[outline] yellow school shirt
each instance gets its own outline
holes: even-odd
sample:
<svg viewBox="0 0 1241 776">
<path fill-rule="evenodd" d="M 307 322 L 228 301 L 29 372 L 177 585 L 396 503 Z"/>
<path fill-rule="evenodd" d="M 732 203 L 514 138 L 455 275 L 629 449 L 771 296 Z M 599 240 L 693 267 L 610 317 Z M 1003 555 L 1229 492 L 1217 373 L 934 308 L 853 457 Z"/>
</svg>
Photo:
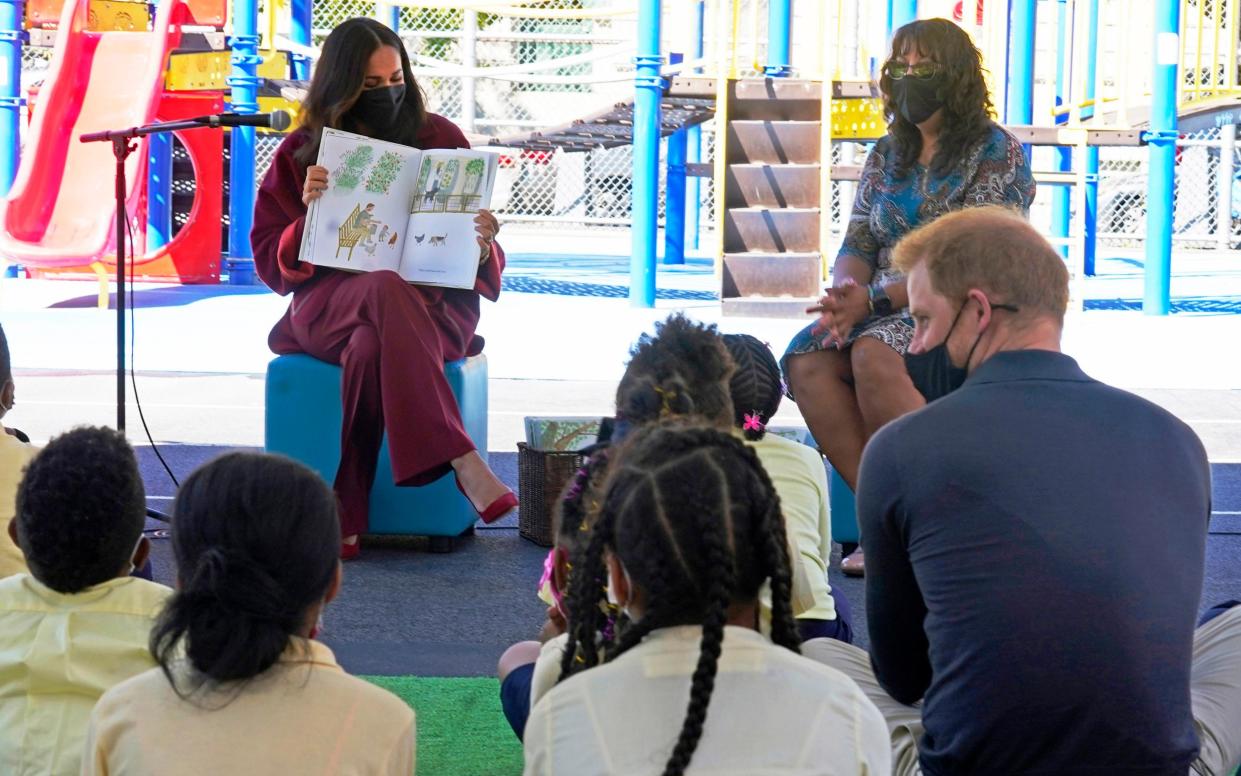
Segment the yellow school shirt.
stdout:
<svg viewBox="0 0 1241 776">
<path fill-rule="evenodd" d="M 37 451 L 33 446 L 22 442 L 4 431 L 0 425 L 0 578 L 28 571 L 24 556 L 8 535 L 8 527 L 15 515 L 16 494 L 26 466 Z"/>
<path fill-rule="evenodd" d="M 779 496 L 788 540 L 792 549 L 790 557 L 793 579 L 792 594 L 795 617 L 830 621 L 837 619 L 827 572 L 831 551 L 831 528 L 826 470 L 821 457 L 814 449 L 768 432 L 761 440 L 745 442 L 753 448 Z M 770 617 L 770 591 L 765 585 L 760 600 L 764 622 Z"/>
<path fill-rule="evenodd" d="M 276 774 L 338 776 L 411 776 L 415 768 L 415 717 L 412 709 L 391 693 L 343 672 L 329 648 L 318 642 L 295 638 L 275 666 L 243 685 L 230 684 L 180 698 L 160 669 L 146 672 L 113 688 L 102 697 L 91 716 L 82 771 L 83 776 L 235 776 Z M 193 687 L 184 680 L 189 669 L 182 663 L 173 670 L 187 693 Z"/>
<path fill-rule="evenodd" d="M 151 625 L 170 592 L 167 587 L 136 578 L 114 579 L 75 594 L 59 594 L 25 573 L 0 580 L 0 773 L 10 776 L 52 776 L 78 774 L 89 715 L 98 698 L 111 687 L 155 665 L 147 647 Z"/>
</svg>

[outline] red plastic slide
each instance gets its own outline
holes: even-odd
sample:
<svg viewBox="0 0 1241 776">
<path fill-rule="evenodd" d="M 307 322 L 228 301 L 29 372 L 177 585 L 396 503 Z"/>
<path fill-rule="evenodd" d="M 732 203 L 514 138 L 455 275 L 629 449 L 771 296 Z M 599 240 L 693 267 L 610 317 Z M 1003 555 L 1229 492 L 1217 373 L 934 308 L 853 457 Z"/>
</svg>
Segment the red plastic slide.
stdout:
<svg viewBox="0 0 1241 776">
<path fill-rule="evenodd" d="M 51 67 L 42 87 L 14 184 L 4 205 L 0 233 L 0 256 L 33 267 L 83 266 L 95 261 L 113 248 L 115 160 L 110 143 L 82 144 L 78 139 L 82 133 L 141 125 L 154 120 L 162 91 L 165 67 L 170 52 L 180 43 L 182 21 L 188 19 L 182 0 L 161 1 L 151 32 L 88 31 L 89 0 L 68 0 L 63 8 Z M 131 214 L 141 188 L 145 154 L 141 151 L 130 156 L 127 171 Z"/>
</svg>

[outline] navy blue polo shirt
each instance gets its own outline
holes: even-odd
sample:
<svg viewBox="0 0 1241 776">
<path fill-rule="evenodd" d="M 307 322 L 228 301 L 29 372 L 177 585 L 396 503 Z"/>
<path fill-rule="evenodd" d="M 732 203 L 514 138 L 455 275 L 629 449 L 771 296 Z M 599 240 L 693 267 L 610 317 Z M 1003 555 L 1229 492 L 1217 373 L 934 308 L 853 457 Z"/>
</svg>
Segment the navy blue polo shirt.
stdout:
<svg viewBox="0 0 1241 776">
<path fill-rule="evenodd" d="M 863 455 L 857 502 L 866 558 L 867 609 L 873 667 L 882 686 L 899 702 L 923 701 L 924 736 L 919 745 L 922 768 L 930 776 L 965 774 L 1185 774 L 1198 748 L 1191 715 L 1189 687 L 1192 639 L 1203 577 L 1204 551 L 1210 513 L 1210 472 L 1203 445 L 1191 429 L 1168 412 L 1141 398 L 1093 380 L 1068 356 L 1045 350 L 999 352 L 976 369 L 960 390 L 882 428 Z"/>
</svg>

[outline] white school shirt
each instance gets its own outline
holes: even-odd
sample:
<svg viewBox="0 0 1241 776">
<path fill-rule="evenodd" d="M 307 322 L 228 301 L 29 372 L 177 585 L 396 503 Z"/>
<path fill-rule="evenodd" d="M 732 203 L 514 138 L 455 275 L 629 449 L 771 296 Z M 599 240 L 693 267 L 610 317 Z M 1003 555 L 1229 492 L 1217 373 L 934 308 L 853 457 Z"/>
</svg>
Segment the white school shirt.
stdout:
<svg viewBox="0 0 1241 776">
<path fill-rule="evenodd" d="M 756 631 L 728 625 L 702 736 L 686 773 L 741 776 L 877 776 L 890 773 L 890 738 L 882 716 L 853 681 L 842 673 L 777 646 Z M 615 660 L 580 673 L 555 686 L 532 710 L 525 732 L 525 776 L 647 776 L 661 773 L 680 733 L 700 650 L 701 627 L 680 626 L 658 630 Z"/>
<path fill-rule="evenodd" d="M 415 712 L 394 694 L 343 672 L 330 649 L 316 641 L 294 639 L 275 665 L 240 687 L 235 685 L 183 699 L 177 695 L 160 668 L 152 669 L 106 691 L 91 714 L 83 756 L 82 776 L 410 776 L 414 773 L 416 731 Z M 179 663 L 173 672 L 184 679 L 187 669 Z"/>
<path fill-rule="evenodd" d="M 821 455 L 810 447 L 768 432 L 760 441 L 745 441 L 755 452 L 779 496 L 790 552 L 793 609 L 795 617 L 832 621 L 837 618 L 827 571 L 831 553 L 831 526 L 827 474 Z M 765 626 L 769 622 L 771 597 L 769 585 L 765 583 L 760 593 L 761 616 Z"/>
</svg>

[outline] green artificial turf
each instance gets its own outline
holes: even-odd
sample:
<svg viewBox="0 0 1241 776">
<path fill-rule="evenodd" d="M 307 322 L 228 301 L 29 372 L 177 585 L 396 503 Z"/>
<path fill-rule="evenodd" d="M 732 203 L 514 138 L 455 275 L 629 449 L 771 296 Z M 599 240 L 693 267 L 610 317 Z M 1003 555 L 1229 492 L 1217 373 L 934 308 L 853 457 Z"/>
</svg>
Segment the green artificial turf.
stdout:
<svg viewBox="0 0 1241 776">
<path fill-rule="evenodd" d="M 425 776 L 520 776 L 523 762 L 521 745 L 502 714 L 499 698 L 499 681 L 493 678 L 427 678 L 411 676 L 363 676 L 362 678 L 397 695 L 416 710 L 417 741 L 416 764 L 418 774 Z"/>
</svg>

